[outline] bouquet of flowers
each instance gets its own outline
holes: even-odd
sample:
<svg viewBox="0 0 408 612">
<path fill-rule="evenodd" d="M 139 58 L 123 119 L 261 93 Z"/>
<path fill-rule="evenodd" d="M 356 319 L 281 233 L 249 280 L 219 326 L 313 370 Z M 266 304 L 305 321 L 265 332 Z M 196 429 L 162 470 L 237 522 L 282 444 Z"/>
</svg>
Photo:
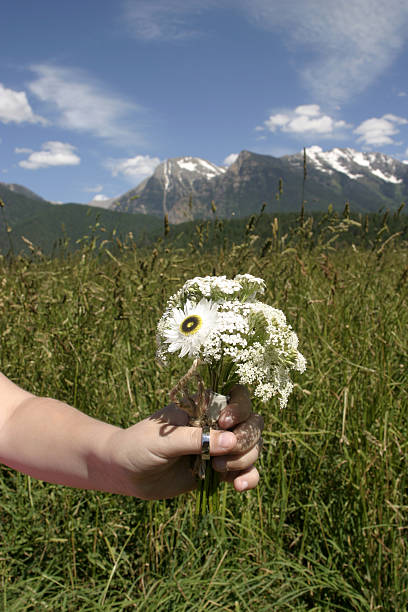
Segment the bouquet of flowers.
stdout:
<svg viewBox="0 0 408 612">
<path fill-rule="evenodd" d="M 254 396 L 265 402 L 276 395 L 281 408 L 285 407 L 293 387 L 290 377 L 290 370 L 305 371 L 306 360 L 298 350 L 298 337 L 288 323 L 283 312 L 258 300 L 257 296 L 265 291 L 264 281 L 249 274 L 240 274 L 229 280 L 224 276 L 197 277 L 187 281 L 169 300 L 157 327 L 158 357 L 163 364 L 168 362 L 169 354 L 178 353 L 180 358 L 192 361 L 192 365 L 170 394 L 174 402 L 179 394 L 184 394 L 184 407 L 189 406 L 192 426 L 215 427 L 223 403 L 222 398 L 236 382 L 246 385 L 254 392 Z M 203 480 L 200 497 L 208 498 L 216 487 L 215 474 L 208 463 L 199 461 L 194 470 Z M 188 392 L 188 384 L 194 379 L 198 382 L 198 393 L 191 397 Z"/>
</svg>

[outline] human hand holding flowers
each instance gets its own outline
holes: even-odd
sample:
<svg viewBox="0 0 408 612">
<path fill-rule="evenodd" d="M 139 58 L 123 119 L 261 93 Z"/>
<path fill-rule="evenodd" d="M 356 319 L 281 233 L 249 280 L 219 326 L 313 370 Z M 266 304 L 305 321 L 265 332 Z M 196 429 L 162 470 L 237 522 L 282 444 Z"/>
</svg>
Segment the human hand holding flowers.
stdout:
<svg viewBox="0 0 408 612">
<path fill-rule="evenodd" d="M 143 499 L 162 499 L 172 497 L 196 488 L 197 482 L 192 470 L 192 456 L 201 454 L 201 428 L 188 426 L 189 418 L 186 412 L 174 404 L 170 405 L 125 430 L 119 430 L 112 438 L 110 445 L 113 462 L 116 466 L 115 477 L 117 492 L 136 496 Z M 231 401 L 218 418 L 220 430 L 211 430 L 210 449 L 214 467 L 221 475 L 221 480 L 233 482 L 235 489 L 240 492 L 253 488 L 258 484 L 259 476 L 254 464 L 258 458 L 263 421 L 262 417 L 253 413 L 247 388 L 237 384 L 231 390 Z"/>
<path fill-rule="evenodd" d="M 285 407 L 293 387 L 290 375 L 291 370 L 303 372 L 306 366 L 306 360 L 298 350 L 298 337 L 287 322 L 283 312 L 258 300 L 257 295 L 265 292 L 265 281 L 248 274 L 241 274 L 232 279 L 221 276 L 196 277 L 190 280 L 168 300 L 166 309 L 158 324 L 157 333 L 159 359 L 164 365 L 169 361 L 169 354 L 179 353 L 180 358 L 194 359 L 192 365 L 170 393 L 171 399 L 181 404 L 186 398 L 190 417 L 190 424 L 194 427 L 217 427 L 220 406 L 233 385 L 237 383 L 250 386 L 255 396 L 265 403 L 276 395 L 281 408 Z M 216 500 L 217 479 L 211 469 L 207 469 L 205 451 L 194 467 L 195 474 L 205 480 L 200 490 L 199 513 L 207 509 L 208 500 Z M 236 460 L 216 459 L 213 466 L 215 470 L 241 468 L 241 464 Z M 191 395 L 188 388 L 194 380 L 198 389 L 197 394 Z"/>
<path fill-rule="evenodd" d="M 196 487 L 197 483 L 191 471 L 191 455 L 198 455 L 201 450 L 201 428 L 187 427 L 188 414 L 173 404 L 127 429 L 122 429 L 95 419 L 56 399 L 38 397 L 20 388 L 0 373 L 0 462 L 41 480 L 74 487 L 118 493 L 148 499 L 159 499 L 175 496 Z M 258 455 L 257 443 L 261 433 L 261 420 L 252 414 L 247 391 L 239 386 L 231 390 L 231 402 L 220 417 L 220 428 L 233 431 L 211 431 L 211 454 L 228 462 L 219 469 L 230 468 L 234 470 L 225 474 L 225 479 L 233 479 L 237 491 L 255 487 L 259 476 L 253 464 Z"/>
</svg>

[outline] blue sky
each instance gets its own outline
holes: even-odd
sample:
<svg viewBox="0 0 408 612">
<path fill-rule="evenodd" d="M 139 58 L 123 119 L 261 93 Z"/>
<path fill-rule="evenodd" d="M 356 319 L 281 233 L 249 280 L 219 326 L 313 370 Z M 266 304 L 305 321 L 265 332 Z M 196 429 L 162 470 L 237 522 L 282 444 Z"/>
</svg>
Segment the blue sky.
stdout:
<svg viewBox="0 0 408 612">
<path fill-rule="evenodd" d="M 82 202 L 120 195 L 151 174 L 157 164 L 167 158 L 188 155 L 201 157 L 219 165 L 229 164 L 242 149 L 277 156 L 294 153 L 306 146 L 319 145 L 325 150 L 335 147 L 350 147 L 364 151 L 381 151 L 403 161 L 408 159 L 408 3 L 404 0 L 161 0 L 90 0 L 67 2 L 20 0 L 3 3 L 0 66 L 0 181 L 25 185 L 48 200 Z"/>
</svg>

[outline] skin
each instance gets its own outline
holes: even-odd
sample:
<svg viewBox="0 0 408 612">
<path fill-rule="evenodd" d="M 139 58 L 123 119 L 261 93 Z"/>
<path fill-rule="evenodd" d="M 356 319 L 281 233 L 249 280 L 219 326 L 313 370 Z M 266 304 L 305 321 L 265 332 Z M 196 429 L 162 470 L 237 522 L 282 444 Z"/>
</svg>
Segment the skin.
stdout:
<svg viewBox="0 0 408 612">
<path fill-rule="evenodd" d="M 160 499 L 173 497 L 195 488 L 198 484 L 191 470 L 193 456 L 201 453 L 201 428 L 187 427 L 188 417 L 183 410 L 172 404 L 130 427 L 124 429 L 93 419 L 69 405 L 54 399 L 38 397 L 22 389 L 0 374 L 0 462 L 29 475 L 48 482 L 86 489 L 97 490 L 133 496 L 143 499 Z M 210 430 L 210 449 L 214 469 L 220 472 L 222 479 L 233 483 L 236 491 L 243 491 L 256 487 L 260 476 L 254 466 L 259 454 L 263 422 L 261 417 L 253 414 L 249 394 L 245 387 L 238 385 L 231 390 L 231 401 L 221 414 L 219 420 L 220 431 Z"/>
</svg>

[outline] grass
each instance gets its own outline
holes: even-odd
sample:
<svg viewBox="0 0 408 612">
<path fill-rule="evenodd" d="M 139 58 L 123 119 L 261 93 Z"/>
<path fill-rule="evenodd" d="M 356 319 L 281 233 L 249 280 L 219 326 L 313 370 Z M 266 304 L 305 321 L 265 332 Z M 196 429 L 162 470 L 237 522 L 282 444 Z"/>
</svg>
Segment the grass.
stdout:
<svg viewBox="0 0 408 612">
<path fill-rule="evenodd" d="M 196 524 L 193 494 L 165 502 L 147 502 L 95 492 L 87 492 L 41 483 L 3 466 L 0 481 L 0 608 L 8 612 L 27 610 L 251 611 L 310 610 L 403 611 L 408 607 L 408 529 L 407 304 L 408 253 L 404 235 L 392 239 L 385 222 L 373 240 L 335 247 L 350 227 L 347 219 L 337 220 L 311 239 L 307 221 L 284 239 L 275 223 L 268 242 L 258 240 L 250 227 L 240 242 L 222 242 L 205 250 L 204 239 L 180 248 L 160 240 L 152 250 L 139 250 L 131 240 L 97 249 L 92 242 L 83 242 L 79 251 L 52 258 L 40 255 L 1 258 L 0 326 L 1 336 L 0 369 L 11 379 L 34 392 L 67 401 L 87 413 L 125 427 L 166 403 L 167 393 L 182 370 L 164 371 L 155 363 L 155 327 L 169 294 L 194 275 L 251 273 L 267 280 L 267 301 L 284 311 L 300 338 L 300 348 L 309 361 L 306 373 L 298 378 L 287 409 L 280 411 L 276 403 L 255 407 L 265 415 L 265 448 L 260 462 L 261 482 L 258 489 L 242 495 L 226 490 L 226 518 L 210 517 Z"/>
</svg>

